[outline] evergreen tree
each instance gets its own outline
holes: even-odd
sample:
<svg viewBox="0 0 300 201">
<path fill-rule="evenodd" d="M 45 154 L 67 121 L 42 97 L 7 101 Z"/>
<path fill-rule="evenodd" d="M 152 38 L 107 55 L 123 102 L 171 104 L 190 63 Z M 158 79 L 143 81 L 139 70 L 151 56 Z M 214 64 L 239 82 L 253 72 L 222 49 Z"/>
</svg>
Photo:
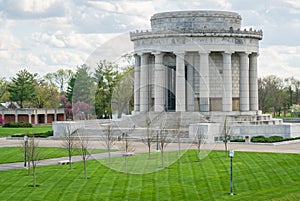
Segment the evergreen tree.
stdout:
<svg viewBox="0 0 300 201">
<path fill-rule="evenodd" d="M 36 96 L 35 89 L 35 79 L 37 76 L 37 74 L 32 74 L 25 69 L 21 70 L 17 73 L 16 77 L 12 78 L 12 83 L 9 84 L 7 90 L 9 91 L 10 95 L 10 100 L 13 101 L 17 101 L 22 109 L 24 105 L 24 101 L 32 101 L 35 97 Z"/>
<path fill-rule="evenodd" d="M 97 87 L 95 97 L 95 106 L 96 114 L 97 114 L 99 118 L 112 118 L 111 102 L 113 91 L 117 83 L 120 78 L 120 74 L 119 74 L 117 65 L 105 60 L 102 61 L 100 61 L 95 72 L 94 77 L 97 84 Z"/>
</svg>

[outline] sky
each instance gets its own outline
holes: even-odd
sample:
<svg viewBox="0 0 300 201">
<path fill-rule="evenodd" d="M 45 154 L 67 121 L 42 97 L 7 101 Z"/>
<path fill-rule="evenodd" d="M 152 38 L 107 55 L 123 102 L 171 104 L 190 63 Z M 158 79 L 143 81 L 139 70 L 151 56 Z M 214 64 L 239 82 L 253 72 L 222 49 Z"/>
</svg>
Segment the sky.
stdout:
<svg viewBox="0 0 300 201">
<path fill-rule="evenodd" d="M 293 76 L 300 80 L 300 0 L 253 0 L 249 1 L 241 0 L 156 0 L 152 1 L 142 0 L 0 0 L 0 77 L 12 78 L 20 70 L 25 68 L 32 73 L 37 73 L 41 75 L 61 69 L 69 69 L 76 70 L 76 67 L 85 63 L 93 65 L 100 59 L 115 61 L 120 58 L 121 53 L 129 53 L 132 49 L 132 43 L 126 42 L 127 46 L 121 45 L 120 41 L 129 40 L 128 34 L 132 31 L 150 29 L 150 19 L 153 14 L 160 12 L 187 10 L 221 10 L 238 12 L 242 17 L 242 28 L 263 29 L 263 39 L 260 43 L 259 70 L 259 76 L 275 75 L 284 78 Z"/>
</svg>

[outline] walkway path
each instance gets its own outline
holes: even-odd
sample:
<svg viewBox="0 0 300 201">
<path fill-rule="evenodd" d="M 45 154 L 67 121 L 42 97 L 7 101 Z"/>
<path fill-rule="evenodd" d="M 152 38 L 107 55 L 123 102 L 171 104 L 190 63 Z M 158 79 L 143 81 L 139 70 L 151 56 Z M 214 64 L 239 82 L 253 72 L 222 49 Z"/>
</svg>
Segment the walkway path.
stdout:
<svg viewBox="0 0 300 201">
<path fill-rule="evenodd" d="M 256 144 L 234 143 L 229 143 L 228 146 L 229 149 L 234 149 L 235 151 L 256 152 L 263 152 L 286 153 L 293 153 L 300 154 L 300 141 L 296 141 L 287 143 L 263 144 Z M 39 141 L 39 146 L 44 147 L 61 147 L 62 142 L 58 140 L 43 139 Z M 23 142 L 22 140 L 13 140 L 4 138 L 0 138 L 0 147 L 17 146 L 21 146 Z M 59 158 L 47 159 L 39 161 L 38 166 L 42 166 L 53 165 L 58 164 L 58 162 L 64 160 L 68 160 L 68 157 Z M 16 162 L 18 163 L 0 164 L 0 171 L 23 168 L 24 162 Z M 224 150 L 224 143 L 212 143 L 210 144 L 204 144 L 202 149 L 209 150 Z M 135 150 L 136 154 L 143 153 L 147 152 L 147 146 L 140 142 L 134 142 Z M 99 141 L 90 141 L 90 148 L 104 149 L 103 143 Z M 107 157 L 107 153 L 99 153 L 97 154 L 92 154 L 89 160 L 96 159 L 102 159 Z M 172 151 L 178 149 L 178 143 L 172 143 L 167 146 L 166 151 Z M 195 149 L 195 146 L 185 143 L 181 143 L 181 149 Z M 82 161 L 81 156 L 73 156 L 71 161 L 75 162 Z M 119 152 L 112 152 L 110 156 L 115 157 L 122 156 L 122 152 L 118 151 Z"/>
</svg>

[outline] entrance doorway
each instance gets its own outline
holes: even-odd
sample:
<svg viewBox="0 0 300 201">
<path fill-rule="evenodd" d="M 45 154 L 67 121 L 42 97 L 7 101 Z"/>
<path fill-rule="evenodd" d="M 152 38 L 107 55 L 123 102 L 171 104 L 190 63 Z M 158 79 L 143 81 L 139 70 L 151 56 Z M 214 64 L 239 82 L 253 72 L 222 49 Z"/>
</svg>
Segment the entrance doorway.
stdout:
<svg viewBox="0 0 300 201">
<path fill-rule="evenodd" d="M 169 66 L 167 69 L 167 95 L 166 95 L 167 97 L 166 102 L 167 100 L 166 106 L 167 104 L 167 111 L 175 111 L 176 103 L 175 93 L 176 91 L 176 70 L 175 66 Z"/>
</svg>

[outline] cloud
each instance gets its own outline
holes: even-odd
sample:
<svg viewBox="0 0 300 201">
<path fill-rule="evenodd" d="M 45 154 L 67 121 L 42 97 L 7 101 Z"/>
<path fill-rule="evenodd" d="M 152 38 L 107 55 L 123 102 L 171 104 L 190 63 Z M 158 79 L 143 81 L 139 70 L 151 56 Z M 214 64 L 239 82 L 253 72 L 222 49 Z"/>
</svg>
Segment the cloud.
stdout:
<svg viewBox="0 0 300 201">
<path fill-rule="evenodd" d="M 64 16 L 65 12 L 65 5 L 63 0 L 11 0 L 7 0 L 5 1 L 0 1 L 0 7 L 3 8 L 2 12 L 7 18 L 16 19 L 29 19 L 38 18 L 59 17 Z"/>
<path fill-rule="evenodd" d="M 277 46 L 273 45 L 275 46 L 269 46 L 260 48 L 259 65 L 259 75 L 262 76 L 273 74 L 283 78 L 295 76 L 293 77 L 300 79 L 300 66 L 298 61 L 300 60 L 300 46 Z"/>
</svg>

